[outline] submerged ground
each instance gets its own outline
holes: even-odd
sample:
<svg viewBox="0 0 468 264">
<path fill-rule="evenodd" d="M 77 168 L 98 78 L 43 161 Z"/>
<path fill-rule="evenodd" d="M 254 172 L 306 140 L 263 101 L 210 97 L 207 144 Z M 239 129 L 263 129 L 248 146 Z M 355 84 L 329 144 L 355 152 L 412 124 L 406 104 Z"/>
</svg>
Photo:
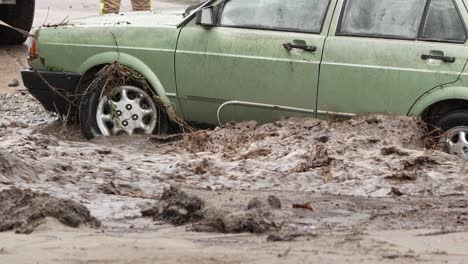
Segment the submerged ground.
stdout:
<svg viewBox="0 0 468 264">
<path fill-rule="evenodd" d="M 230 125 L 210 131 L 202 131 L 169 139 L 151 136 L 131 138 L 99 138 L 92 141 L 84 141 L 75 127 L 63 125 L 57 117 L 48 113 L 26 92 L 6 87 L 6 81 L 15 77 L 24 60 L 24 48 L 11 47 L 0 49 L 1 60 L 9 62 L 0 67 L 0 232 L 0 263 L 297 263 L 465 263 L 468 258 L 468 172 L 465 161 L 441 152 L 425 149 L 417 120 L 407 117 L 377 115 L 360 117 L 344 122 L 329 122 L 311 119 L 290 119 L 260 126 L 252 122 Z M 58 13 L 87 14 L 95 11 L 91 1 L 83 1 L 70 7 L 65 1 L 56 2 Z M 173 4 L 158 3 L 162 6 L 179 7 Z M 39 14 L 45 13 L 44 7 L 40 7 Z"/>
<path fill-rule="evenodd" d="M 389 262 L 414 263 L 435 261 L 466 262 L 468 240 L 468 178 L 465 161 L 441 152 L 424 150 L 417 120 L 407 117 L 376 115 L 335 123 L 311 119 L 290 119 L 260 126 L 252 122 L 230 125 L 210 131 L 202 131 L 169 140 L 152 136 L 132 138 L 101 138 L 85 142 L 73 126 L 64 127 L 54 116 L 44 111 L 27 92 L 13 95 L 0 95 L 2 117 L 0 127 L 0 209 L 3 216 L 1 230 L 12 230 L 0 234 L 0 259 L 6 263 L 27 263 L 35 259 L 42 263 L 60 262 L 83 263 L 87 262 L 118 263 L 134 262 L 183 263 L 238 263 L 242 262 L 269 263 L 287 261 L 299 263 L 313 261 L 363 263 Z M 209 223 L 200 229 L 195 218 L 182 221 L 182 226 L 175 227 L 169 224 L 178 214 L 191 216 L 190 205 L 176 200 L 175 209 L 142 217 L 142 212 L 159 209 L 164 189 L 172 185 L 179 188 L 192 197 L 187 200 L 204 203 L 199 214 Z M 277 198 L 282 207 L 252 207 L 252 199 L 265 200 L 269 197 Z M 38 204 L 45 204 L 46 211 L 37 210 Z M 190 230 L 212 231 L 216 233 L 198 233 Z M 224 232 L 243 232 L 239 234 L 220 234 Z M 94 218 L 101 222 L 97 230 Z M 215 218 L 210 215 L 213 210 L 217 212 Z M 50 194 L 46 198 L 36 193 Z M 25 193 L 18 190 L 31 189 Z M 244 232 L 262 233 L 253 235 Z"/>
</svg>

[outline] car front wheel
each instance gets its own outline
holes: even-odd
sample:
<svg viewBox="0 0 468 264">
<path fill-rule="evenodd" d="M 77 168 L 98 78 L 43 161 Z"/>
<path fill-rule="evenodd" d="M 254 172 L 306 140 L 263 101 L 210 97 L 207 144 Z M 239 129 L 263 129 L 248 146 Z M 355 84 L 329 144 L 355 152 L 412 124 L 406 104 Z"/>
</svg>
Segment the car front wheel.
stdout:
<svg viewBox="0 0 468 264">
<path fill-rule="evenodd" d="M 446 151 L 451 154 L 457 155 L 464 160 L 468 160 L 468 110 L 455 110 L 444 115 L 436 122 L 436 126 L 442 129 L 443 134 L 439 141 L 439 146 Z"/>
<path fill-rule="evenodd" d="M 99 135 L 110 136 L 163 133 L 167 133 L 168 127 L 168 122 L 166 117 L 156 104 L 154 100 L 148 92 L 136 86 L 130 85 L 125 85 L 113 88 L 110 92 L 103 93 L 99 81 L 94 81 L 82 99 L 80 105 L 80 128 L 85 138 L 91 139 Z"/>
</svg>

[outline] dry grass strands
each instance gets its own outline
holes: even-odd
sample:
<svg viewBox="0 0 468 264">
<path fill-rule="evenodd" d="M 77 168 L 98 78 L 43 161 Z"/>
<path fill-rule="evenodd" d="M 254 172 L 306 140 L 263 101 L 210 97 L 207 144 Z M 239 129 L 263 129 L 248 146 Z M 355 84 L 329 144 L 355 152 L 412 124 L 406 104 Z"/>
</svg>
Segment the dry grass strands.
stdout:
<svg viewBox="0 0 468 264">
<path fill-rule="evenodd" d="M 301 173 L 309 171 L 318 168 L 329 167 L 334 159 L 334 158 L 328 156 L 328 151 L 325 145 L 319 144 L 320 145 L 316 145 L 315 150 L 311 151 L 309 151 L 306 155 L 306 157 L 307 161 L 300 164 L 297 167 L 293 169 L 293 172 Z"/>
<path fill-rule="evenodd" d="M 446 136 L 446 133 L 440 128 L 430 124 L 421 121 L 417 123 L 419 124 L 419 125 L 425 133 L 422 137 L 423 140 L 426 146 L 429 150 L 435 150 L 440 148 L 440 143 L 442 139 Z"/>
</svg>

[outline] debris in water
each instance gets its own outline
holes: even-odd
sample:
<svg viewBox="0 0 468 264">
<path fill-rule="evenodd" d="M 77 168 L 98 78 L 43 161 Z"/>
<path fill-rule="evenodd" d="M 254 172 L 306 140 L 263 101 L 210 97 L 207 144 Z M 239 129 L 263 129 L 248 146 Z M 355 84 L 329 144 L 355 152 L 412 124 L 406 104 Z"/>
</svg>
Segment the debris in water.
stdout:
<svg viewBox="0 0 468 264">
<path fill-rule="evenodd" d="M 413 181 L 417 179 L 417 175 L 416 172 L 412 172 L 400 171 L 393 174 L 384 178 L 388 179 L 405 181 Z"/>
<path fill-rule="evenodd" d="M 233 212 L 225 209 L 211 208 L 204 210 L 204 215 L 203 220 L 193 225 L 191 229 L 192 231 L 203 232 L 238 233 L 246 232 L 259 234 L 279 229 L 283 222 L 277 222 L 274 211 L 281 208 L 281 201 L 277 198 L 271 195 L 265 202 L 259 198 L 252 199 L 248 204 L 247 210 L 242 210 Z"/>
<path fill-rule="evenodd" d="M 250 151 L 242 156 L 243 159 L 255 159 L 260 157 L 267 156 L 273 152 L 269 149 L 263 148 L 259 149 L 258 149 L 251 151 Z"/>
<path fill-rule="evenodd" d="M 199 221 L 203 218 L 202 208 L 204 207 L 204 201 L 198 197 L 188 194 L 176 187 L 172 186 L 168 189 L 165 189 L 160 201 L 154 206 L 150 208 L 142 210 L 142 216 L 152 216 L 154 220 L 166 221 L 174 225 L 182 225 Z"/>
<path fill-rule="evenodd" d="M 186 149 L 190 152 L 201 152 L 207 150 L 209 147 L 209 135 L 207 131 L 198 131 L 196 132 L 191 134 L 187 134 L 184 138 L 184 144 L 186 145 Z"/>
<path fill-rule="evenodd" d="M 426 156 L 420 156 L 416 158 L 411 160 L 403 160 L 401 161 L 402 169 L 407 170 L 412 170 L 410 171 L 418 170 L 436 165 L 440 165 L 439 164 L 434 158 Z"/>
<path fill-rule="evenodd" d="M 317 211 L 313 206 L 311 202 L 307 202 L 309 203 L 301 204 L 293 204 L 292 207 L 298 209 L 304 209 L 309 210 L 313 212 L 316 212 Z"/>
<path fill-rule="evenodd" d="M 212 208 L 204 211 L 204 219 L 200 222 L 193 225 L 191 229 L 192 231 L 203 232 L 237 233 L 249 232 L 258 234 L 266 232 L 276 227 L 275 223 L 268 218 L 268 214 L 269 213 L 257 208 L 244 211 L 230 212 Z"/>
<path fill-rule="evenodd" d="M 328 152 L 325 146 L 320 144 L 315 147 L 315 151 L 312 151 L 307 154 L 307 161 L 298 165 L 293 171 L 296 172 L 306 172 L 313 169 L 324 167 L 328 167 L 334 159 L 328 156 Z"/>
<path fill-rule="evenodd" d="M 402 191 L 395 187 L 391 187 L 391 193 L 397 196 L 403 196 L 404 194 Z"/>
<path fill-rule="evenodd" d="M 385 156 L 387 156 L 395 154 L 399 156 L 409 156 L 409 152 L 403 150 L 396 146 L 386 146 L 381 148 L 381 154 Z"/>
<path fill-rule="evenodd" d="M 150 138 L 150 140 L 156 143 L 164 144 L 165 143 L 169 143 L 182 140 L 183 138 L 183 134 L 174 134 L 172 135 L 152 135 Z"/>
<path fill-rule="evenodd" d="M 281 209 L 282 206 L 281 201 L 280 199 L 275 196 L 271 195 L 267 198 L 266 202 L 257 197 L 250 200 L 248 204 L 247 209 L 257 209 L 264 208 L 268 206 L 274 209 Z"/>
<path fill-rule="evenodd" d="M 269 195 L 267 200 L 269 205 L 273 208 L 276 209 L 280 209 L 282 208 L 282 204 L 280 199 L 275 196 L 271 195 Z"/>
<path fill-rule="evenodd" d="M 126 184 L 116 184 L 112 181 L 108 182 L 110 183 L 105 183 L 101 185 L 100 184 L 99 191 L 105 194 L 117 195 L 122 196 L 130 197 L 147 198 L 152 199 L 150 198 L 155 198 L 147 195 L 143 194 L 142 190 L 133 186 Z"/>
<path fill-rule="evenodd" d="M 314 232 L 303 232 L 299 233 L 293 233 L 279 234 L 281 233 L 275 234 L 271 234 L 267 237 L 266 241 L 269 242 L 283 242 L 292 241 L 300 237 L 317 237 L 318 235 L 318 233 Z"/>
<path fill-rule="evenodd" d="M 281 224 L 275 222 L 273 211 L 281 208 L 281 202 L 276 196 L 271 196 L 264 201 L 257 198 L 252 199 L 248 204 L 247 210 L 231 211 L 224 208 L 221 209 L 212 207 L 206 208 L 205 203 L 201 198 L 189 194 L 175 187 L 171 186 L 170 188 L 165 190 L 160 201 L 156 205 L 142 211 L 142 216 L 152 216 L 154 220 L 159 220 L 166 221 L 174 225 L 182 225 L 192 223 L 191 230 L 198 232 L 243 233 L 241 232 L 260 233 L 264 233 L 271 230 L 276 230 Z"/>
</svg>

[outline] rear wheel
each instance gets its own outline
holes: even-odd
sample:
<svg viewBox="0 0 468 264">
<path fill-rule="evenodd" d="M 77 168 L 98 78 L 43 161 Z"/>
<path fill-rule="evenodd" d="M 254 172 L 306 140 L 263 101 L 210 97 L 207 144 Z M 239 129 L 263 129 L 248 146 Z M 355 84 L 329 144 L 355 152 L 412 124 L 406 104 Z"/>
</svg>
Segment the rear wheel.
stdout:
<svg viewBox="0 0 468 264">
<path fill-rule="evenodd" d="M 102 95 L 102 87 L 100 87 L 100 82 L 96 80 L 91 85 L 88 92 L 82 99 L 80 106 L 80 126 L 82 133 L 87 139 L 91 139 L 99 135 L 110 136 L 160 133 L 167 133 L 168 129 L 168 120 L 165 114 L 158 108 L 150 94 L 145 91 L 141 88 L 131 85 L 116 87 L 106 95 Z"/>
<path fill-rule="evenodd" d="M 30 31 L 33 23 L 35 6 L 35 0 L 16 0 L 16 4 L 6 4 L 0 5 L 0 19 L 6 23 L 16 28 L 22 29 L 26 31 Z M 0 26 L 0 44 L 8 45 L 19 44 L 24 43 L 27 37 L 15 30 L 4 26 Z"/>
<path fill-rule="evenodd" d="M 443 115 L 436 123 L 437 127 L 441 128 L 444 133 L 439 142 L 439 147 L 451 154 L 457 155 L 463 159 L 468 160 L 468 110 L 462 109 L 464 110 L 456 110 Z"/>
</svg>

